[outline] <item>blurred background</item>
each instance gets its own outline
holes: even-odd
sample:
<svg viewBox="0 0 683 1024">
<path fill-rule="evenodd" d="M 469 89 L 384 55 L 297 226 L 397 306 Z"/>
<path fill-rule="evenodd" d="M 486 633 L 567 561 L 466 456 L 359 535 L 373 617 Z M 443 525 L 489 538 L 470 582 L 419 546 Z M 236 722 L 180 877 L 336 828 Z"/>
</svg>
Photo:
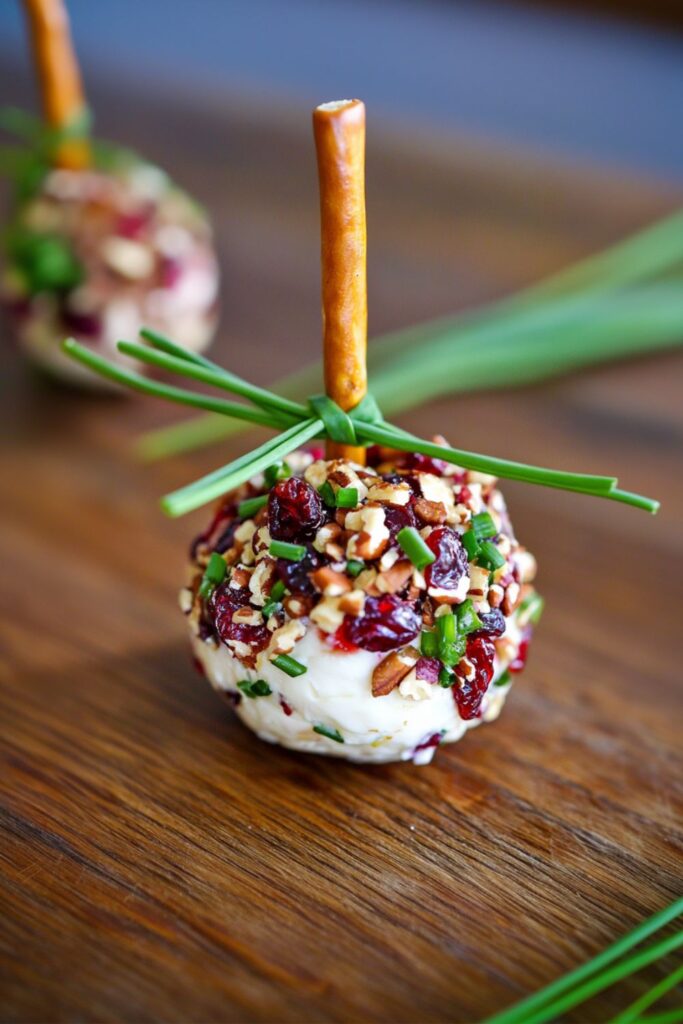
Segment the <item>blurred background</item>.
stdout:
<svg viewBox="0 0 683 1024">
<path fill-rule="evenodd" d="M 578 2 L 496 3 L 485 0 L 146 0 L 69 0 L 73 30 L 87 76 L 133 86 L 218 95 L 222 92 L 252 100 L 302 103 L 304 110 L 320 101 L 352 93 L 366 100 L 373 119 L 402 126 L 408 123 L 539 150 L 567 157 L 640 170 L 669 179 L 683 176 L 683 142 L 678 128 L 683 101 L 683 5 L 671 0 L 582 0 Z M 19 2 L 5 0 L 0 6 L 0 56 L 3 66 L 25 74 L 29 59 Z"/>
</svg>

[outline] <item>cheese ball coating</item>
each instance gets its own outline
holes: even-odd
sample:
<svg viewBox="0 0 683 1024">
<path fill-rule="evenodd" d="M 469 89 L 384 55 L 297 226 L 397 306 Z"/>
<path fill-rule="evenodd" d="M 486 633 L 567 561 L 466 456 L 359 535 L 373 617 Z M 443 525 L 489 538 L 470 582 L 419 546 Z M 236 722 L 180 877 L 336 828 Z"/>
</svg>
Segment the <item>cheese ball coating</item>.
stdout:
<svg viewBox="0 0 683 1024">
<path fill-rule="evenodd" d="M 406 760 L 428 764 L 439 745 L 459 740 L 469 728 L 498 717 L 514 676 L 525 663 L 532 625 L 540 609 L 540 599 L 531 586 L 536 561 L 515 539 L 501 492 L 492 478 L 421 456 L 369 449 L 367 467 L 299 452 L 221 501 L 207 530 L 193 543 L 188 584 L 179 595 L 187 619 L 195 661 L 217 691 L 229 698 L 241 720 L 263 739 L 294 749 L 366 762 Z"/>
</svg>

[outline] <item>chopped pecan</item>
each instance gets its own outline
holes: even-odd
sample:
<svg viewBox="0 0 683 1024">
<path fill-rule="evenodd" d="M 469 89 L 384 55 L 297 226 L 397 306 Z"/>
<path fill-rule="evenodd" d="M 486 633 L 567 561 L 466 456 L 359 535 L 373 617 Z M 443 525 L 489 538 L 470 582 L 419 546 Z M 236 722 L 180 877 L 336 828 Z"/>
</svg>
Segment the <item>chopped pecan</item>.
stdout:
<svg viewBox="0 0 683 1024">
<path fill-rule="evenodd" d="M 521 590 L 519 583 L 512 581 L 505 590 L 505 595 L 502 604 L 502 610 L 504 615 L 509 616 L 515 609 L 520 601 Z"/>
<path fill-rule="evenodd" d="M 425 498 L 419 498 L 414 505 L 414 511 L 418 518 L 424 523 L 431 525 L 440 525 L 446 522 L 447 512 L 445 505 L 440 501 L 432 501 Z"/>
<path fill-rule="evenodd" d="M 411 646 L 389 654 L 374 669 L 372 679 L 372 693 L 375 698 L 386 695 L 399 686 L 404 677 L 415 667 L 420 654 Z"/>
<path fill-rule="evenodd" d="M 233 571 L 230 577 L 230 587 L 233 589 L 239 589 L 248 586 L 251 575 L 251 570 L 243 566 L 237 566 Z"/>
<path fill-rule="evenodd" d="M 335 571 L 327 565 L 309 574 L 310 578 L 318 590 L 326 596 L 338 596 L 352 589 L 351 580 L 345 575 Z"/>
<path fill-rule="evenodd" d="M 288 595 L 283 600 L 283 605 L 288 615 L 292 618 L 300 618 L 309 615 L 313 605 L 313 598 L 306 595 L 298 594 L 296 595 Z"/>
<path fill-rule="evenodd" d="M 366 595 L 361 589 L 354 589 L 341 596 L 339 600 L 339 610 L 354 617 L 358 617 L 363 613 Z"/>
<path fill-rule="evenodd" d="M 406 559 L 401 559 L 389 568 L 379 573 L 375 580 L 375 584 L 378 590 L 382 593 L 393 594 L 397 593 L 405 587 L 412 575 L 413 569 L 412 563 Z"/>
</svg>

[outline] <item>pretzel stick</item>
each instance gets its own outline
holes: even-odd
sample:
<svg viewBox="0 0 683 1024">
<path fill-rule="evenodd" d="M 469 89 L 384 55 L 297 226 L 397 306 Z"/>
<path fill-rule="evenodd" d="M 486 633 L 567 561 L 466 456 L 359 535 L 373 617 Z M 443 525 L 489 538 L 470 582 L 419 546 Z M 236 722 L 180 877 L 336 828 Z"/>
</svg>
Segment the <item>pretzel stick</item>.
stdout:
<svg viewBox="0 0 683 1024">
<path fill-rule="evenodd" d="M 67 127 L 86 107 L 79 69 L 70 35 L 68 16 L 62 0 L 24 0 L 39 78 L 45 120 L 52 126 L 59 129 Z M 90 163 L 90 152 L 88 144 L 84 139 L 68 139 L 59 146 L 55 159 L 57 166 L 73 169 L 82 169 Z"/>
<path fill-rule="evenodd" d="M 326 393 L 346 412 L 361 402 L 367 391 L 367 309 L 366 228 L 364 178 L 365 124 L 365 105 L 357 100 L 345 100 L 320 105 L 313 111 L 313 125 L 317 156 L 320 194 L 324 375 Z M 327 457 L 350 459 L 365 464 L 365 448 L 327 441 Z"/>
</svg>

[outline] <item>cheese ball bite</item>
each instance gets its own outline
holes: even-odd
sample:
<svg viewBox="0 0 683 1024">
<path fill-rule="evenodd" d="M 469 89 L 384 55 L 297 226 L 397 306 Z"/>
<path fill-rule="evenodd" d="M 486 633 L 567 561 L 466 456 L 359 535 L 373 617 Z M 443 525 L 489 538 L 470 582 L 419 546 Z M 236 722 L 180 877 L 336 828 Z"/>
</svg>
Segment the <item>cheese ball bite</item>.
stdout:
<svg viewBox="0 0 683 1024">
<path fill-rule="evenodd" d="M 160 170 L 137 159 L 121 159 L 109 168 L 50 168 L 30 195 L 19 203 L 8 231 L 1 291 L 18 343 L 33 362 L 56 376 L 88 386 L 106 387 L 106 383 L 64 356 L 59 347 L 65 336 L 72 336 L 98 353 L 131 366 L 131 362 L 117 352 L 115 343 L 123 337 L 135 337 L 143 325 L 163 333 L 172 332 L 182 346 L 194 352 L 207 347 L 215 330 L 217 313 L 218 271 L 209 224 L 203 211 Z"/>
<path fill-rule="evenodd" d="M 423 456 L 369 449 L 367 467 L 342 459 L 326 461 L 301 451 L 222 500 L 209 527 L 192 545 L 189 580 L 179 597 L 187 620 L 195 660 L 214 688 L 234 705 L 238 717 L 262 739 L 296 750 L 368 762 L 409 761 L 426 765 L 439 745 L 459 740 L 468 729 L 498 717 L 515 674 L 523 668 L 540 601 L 532 587 L 536 561 L 516 540 L 496 480 Z"/>
</svg>

